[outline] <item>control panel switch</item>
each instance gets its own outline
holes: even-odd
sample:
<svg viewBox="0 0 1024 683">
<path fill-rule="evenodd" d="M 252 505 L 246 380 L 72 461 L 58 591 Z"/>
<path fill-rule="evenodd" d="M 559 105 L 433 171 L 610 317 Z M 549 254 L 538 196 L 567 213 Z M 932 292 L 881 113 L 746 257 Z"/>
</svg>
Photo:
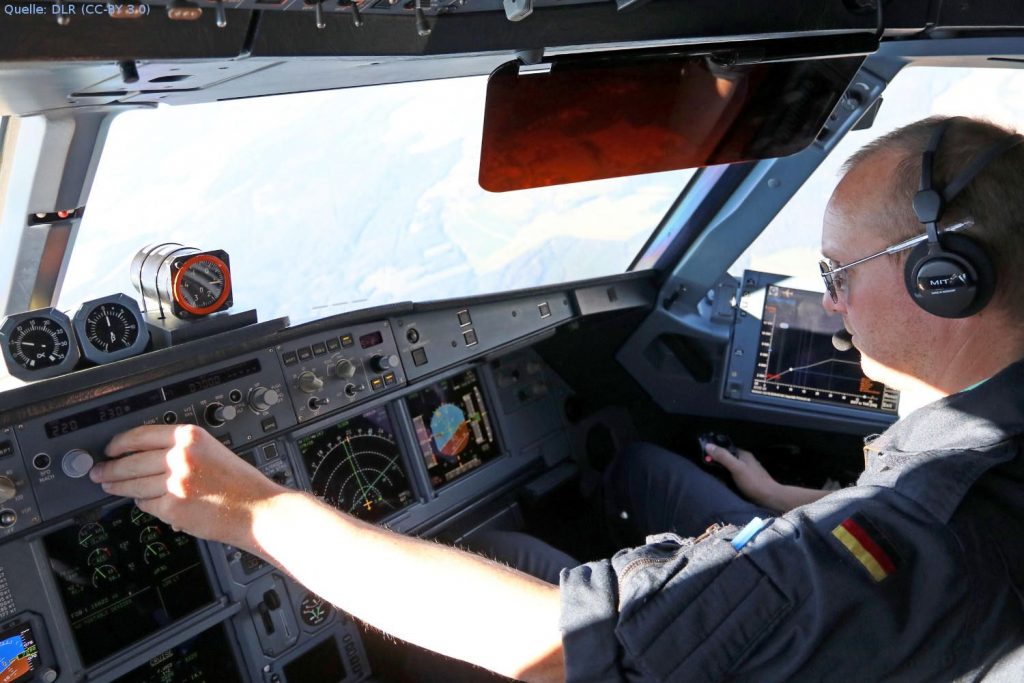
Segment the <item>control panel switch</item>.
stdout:
<svg viewBox="0 0 1024 683">
<path fill-rule="evenodd" d="M 94 463 L 93 455 L 82 449 L 72 449 L 65 453 L 62 459 L 62 471 L 69 477 L 78 479 L 87 475 Z"/>
</svg>

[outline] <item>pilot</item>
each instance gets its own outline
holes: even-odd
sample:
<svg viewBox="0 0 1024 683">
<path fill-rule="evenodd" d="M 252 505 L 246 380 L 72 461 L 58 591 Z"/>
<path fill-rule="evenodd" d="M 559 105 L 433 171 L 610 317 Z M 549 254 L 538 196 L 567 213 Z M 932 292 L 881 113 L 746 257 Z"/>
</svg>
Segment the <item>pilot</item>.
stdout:
<svg viewBox="0 0 1024 683">
<path fill-rule="evenodd" d="M 1024 295 L 1024 193 L 1024 144 L 1008 131 L 979 120 L 930 118 L 890 133 L 853 156 L 827 207 L 822 238 L 825 308 L 842 316 L 868 376 L 901 390 L 919 406 L 866 447 L 866 469 L 856 485 L 827 495 L 811 494 L 771 507 L 795 507 L 777 516 L 713 526 L 696 539 L 665 532 L 610 558 L 565 570 L 557 587 L 479 556 L 391 532 L 340 513 L 310 496 L 275 485 L 196 426 L 145 426 L 120 434 L 106 448 L 111 459 L 94 467 L 90 476 L 112 494 L 136 498 L 141 508 L 196 536 L 226 542 L 263 556 L 342 609 L 398 637 L 516 678 L 533 681 L 716 680 L 1021 680 L 1024 664 L 1024 461 L 1020 454 L 1024 431 L 1024 327 L 1019 323 Z M 765 483 L 753 462 L 742 455 L 729 471 Z M 432 586 L 449 586 L 442 606 Z"/>
</svg>

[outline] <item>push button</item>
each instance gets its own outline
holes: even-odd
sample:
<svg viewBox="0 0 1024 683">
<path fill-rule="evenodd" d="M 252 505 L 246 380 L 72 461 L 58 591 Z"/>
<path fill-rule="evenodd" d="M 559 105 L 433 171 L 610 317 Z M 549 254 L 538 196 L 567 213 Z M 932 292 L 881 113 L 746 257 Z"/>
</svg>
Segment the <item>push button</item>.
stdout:
<svg viewBox="0 0 1024 683">
<path fill-rule="evenodd" d="M 460 326 L 465 326 L 471 324 L 471 319 L 468 310 L 462 310 L 457 313 L 458 322 Z"/>
<path fill-rule="evenodd" d="M 473 329 L 470 329 L 463 333 L 463 335 L 466 346 L 472 346 L 478 343 L 477 335 Z"/>
<path fill-rule="evenodd" d="M 350 334 L 342 335 L 340 339 L 342 347 L 351 347 L 354 343 L 353 338 Z"/>
<path fill-rule="evenodd" d="M 271 416 L 261 421 L 261 426 L 264 433 L 273 431 L 277 429 L 276 417 Z"/>
<path fill-rule="evenodd" d="M 428 360 L 425 348 L 421 347 L 412 350 L 411 354 L 414 365 L 419 366 L 427 364 Z"/>
<path fill-rule="evenodd" d="M 323 355 L 327 353 L 327 348 L 325 343 L 321 342 L 312 345 L 312 350 L 315 356 L 319 356 Z"/>
<path fill-rule="evenodd" d="M 372 391 L 376 391 L 381 389 L 384 387 L 384 383 L 381 377 L 373 377 L 370 382 Z"/>
<path fill-rule="evenodd" d="M 310 347 L 306 346 L 307 347 L 302 347 L 297 350 L 299 361 L 305 361 L 309 360 L 314 356 Z"/>
<path fill-rule="evenodd" d="M 396 384 L 397 380 L 395 374 L 392 372 L 387 372 L 383 377 L 385 385 L 390 386 Z"/>
<path fill-rule="evenodd" d="M 291 351 L 283 354 L 282 358 L 285 366 L 290 366 L 296 364 L 298 360 L 297 352 Z"/>
<path fill-rule="evenodd" d="M 337 351 L 341 348 L 340 340 L 336 338 L 331 338 L 326 341 L 327 350 L 332 352 Z"/>
</svg>

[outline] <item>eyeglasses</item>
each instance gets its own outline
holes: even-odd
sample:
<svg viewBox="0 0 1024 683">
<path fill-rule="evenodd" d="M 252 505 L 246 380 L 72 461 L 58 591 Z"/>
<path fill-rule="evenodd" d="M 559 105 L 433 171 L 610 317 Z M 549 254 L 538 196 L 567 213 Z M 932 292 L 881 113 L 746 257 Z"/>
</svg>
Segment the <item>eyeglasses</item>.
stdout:
<svg viewBox="0 0 1024 683">
<path fill-rule="evenodd" d="M 830 259 L 819 260 L 821 275 L 826 288 L 834 303 L 838 304 L 838 290 L 843 289 L 844 281 L 843 272 L 880 256 L 895 254 L 913 247 L 928 239 L 928 234 L 924 233 L 890 246 L 879 252 L 839 267 Z M 938 234 L 956 232 L 973 226 L 973 220 L 968 219 L 940 230 Z"/>
</svg>

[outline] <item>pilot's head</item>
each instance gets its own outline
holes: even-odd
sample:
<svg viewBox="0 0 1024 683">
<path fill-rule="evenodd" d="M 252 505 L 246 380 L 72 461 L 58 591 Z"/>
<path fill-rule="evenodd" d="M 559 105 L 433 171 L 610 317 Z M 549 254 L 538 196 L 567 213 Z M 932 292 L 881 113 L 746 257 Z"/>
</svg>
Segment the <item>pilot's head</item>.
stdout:
<svg viewBox="0 0 1024 683">
<path fill-rule="evenodd" d="M 942 395 L 955 392 L 985 378 L 1024 355 L 1024 325 L 1020 324 L 1024 303 L 1024 144 L 1014 144 L 994 157 L 943 210 L 938 223 L 940 229 L 965 221 L 974 222 L 962 232 L 989 253 L 996 282 L 991 300 L 981 310 L 954 319 L 927 312 L 912 299 L 905 280 L 905 267 L 910 250 L 869 260 L 840 274 L 835 303 L 827 292 L 823 300 L 826 309 L 841 314 L 857 348 L 862 352 L 862 366 L 867 376 L 903 390 L 926 389 Z M 877 139 L 856 153 L 844 166 L 845 174 L 830 199 L 823 222 L 822 254 L 840 267 L 926 232 L 912 204 L 922 182 L 922 156 L 945 119 L 935 117 L 905 126 Z M 975 119 L 957 118 L 947 123 L 933 162 L 933 187 L 942 190 L 983 151 L 1009 139 L 1013 131 Z"/>
</svg>

